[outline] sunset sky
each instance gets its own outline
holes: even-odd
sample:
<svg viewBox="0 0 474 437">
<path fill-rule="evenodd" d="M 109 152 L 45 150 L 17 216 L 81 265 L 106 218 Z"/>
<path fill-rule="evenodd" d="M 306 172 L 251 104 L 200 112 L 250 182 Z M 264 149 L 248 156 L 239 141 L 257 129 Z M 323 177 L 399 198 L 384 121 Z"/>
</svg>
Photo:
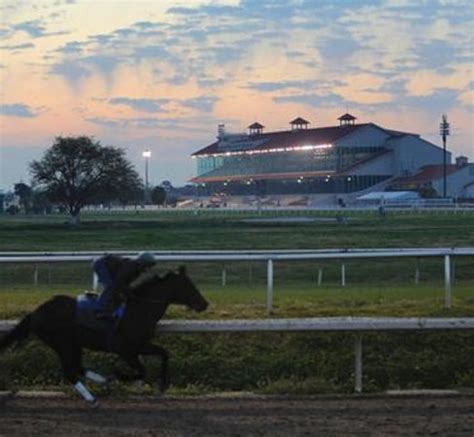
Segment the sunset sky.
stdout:
<svg viewBox="0 0 474 437">
<path fill-rule="evenodd" d="M 0 77 L 0 189 L 9 190 L 18 181 L 29 183 L 28 162 L 40 157 L 58 135 L 92 135 L 103 144 L 123 147 L 141 175 L 144 171 L 143 149 L 151 149 L 150 182 L 155 185 L 166 179 L 181 186 L 195 174 L 195 164 L 189 154 L 215 141 L 218 123 L 225 123 L 227 131 L 239 132 L 255 121 L 262 123 L 267 131 L 288 129 L 288 122 L 298 116 L 311 121 L 310 127 L 335 125 L 339 116 L 348 111 L 357 117 L 359 122 L 373 122 L 387 128 L 419 133 L 426 139 L 440 145 L 439 122 L 445 112 L 453 128 L 447 144 L 455 156 L 463 154 L 474 160 L 473 78 L 474 2 L 470 0 L 191 0 L 187 1 L 47 0 L 36 1 L 4 0 L 0 3 Z"/>
</svg>

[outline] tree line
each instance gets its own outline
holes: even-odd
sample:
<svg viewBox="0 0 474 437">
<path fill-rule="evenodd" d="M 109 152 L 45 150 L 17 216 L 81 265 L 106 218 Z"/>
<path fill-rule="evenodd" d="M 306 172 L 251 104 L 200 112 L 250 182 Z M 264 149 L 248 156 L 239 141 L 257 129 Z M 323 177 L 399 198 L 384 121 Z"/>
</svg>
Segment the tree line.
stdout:
<svg viewBox="0 0 474 437">
<path fill-rule="evenodd" d="M 22 182 L 14 185 L 14 192 L 19 198 L 20 206 L 24 212 L 29 213 L 49 212 L 54 205 L 69 214 L 71 223 L 77 223 L 82 209 L 87 205 L 92 205 L 116 203 L 121 205 L 136 204 L 144 201 L 145 193 L 145 188 L 141 179 L 132 164 L 127 160 L 123 149 L 110 146 L 102 146 L 99 142 L 88 136 L 70 137 L 60 137 L 56 138 L 52 146 L 46 150 L 41 159 L 30 162 L 30 172 L 32 176 L 32 185 L 30 186 Z M 166 192 L 163 187 L 156 186 L 151 190 L 148 196 L 153 204 L 163 204 L 166 199 Z"/>
</svg>

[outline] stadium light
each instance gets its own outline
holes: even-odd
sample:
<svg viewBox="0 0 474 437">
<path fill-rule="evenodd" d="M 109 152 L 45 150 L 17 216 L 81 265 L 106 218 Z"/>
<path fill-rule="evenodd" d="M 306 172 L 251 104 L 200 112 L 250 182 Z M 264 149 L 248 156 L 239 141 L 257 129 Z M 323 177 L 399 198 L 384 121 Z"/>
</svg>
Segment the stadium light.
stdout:
<svg viewBox="0 0 474 437">
<path fill-rule="evenodd" d="M 148 164 L 149 160 L 151 157 L 151 152 L 148 148 L 147 150 L 143 151 L 142 155 L 145 159 L 145 194 L 144 192 L 145 203 L 149 202 L 148 201 L 149 193 L 148 168 Z"/>
<path fill-rule="evenodd" d="M 450 126 L 447 120 L 447 115 L 443 114 L 442 118 L 442 122 L 440 124 L 440 135 L 442 136 L 443 144 L 443 197 L 446 198 L 447 196 L 447 191 L 446 168 L 446 141 L 447 137 L 450 133 Z"/>
</svg>

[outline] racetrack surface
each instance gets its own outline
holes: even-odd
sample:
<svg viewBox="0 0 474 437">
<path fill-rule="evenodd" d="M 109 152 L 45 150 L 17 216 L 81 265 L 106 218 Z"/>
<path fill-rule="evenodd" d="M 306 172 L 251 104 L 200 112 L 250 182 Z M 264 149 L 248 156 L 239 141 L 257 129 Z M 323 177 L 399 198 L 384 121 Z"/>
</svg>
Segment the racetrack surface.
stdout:
<svg viewBox="0 0 474 437">
<path fill-rule="evenodd" d="M 17 397 L 0 402 L 0 436 L 110 436 L 114 435 L 177 436 L 388 436 L 474 436 L 474 395 L 431 396 L 365 396 L 293 397 L 189 397 L 153 399 L 147 397 L 123 400 L 104 398 L 98 408 L 91 408 L 76 398 L 27 398 Z"/>
</svg>

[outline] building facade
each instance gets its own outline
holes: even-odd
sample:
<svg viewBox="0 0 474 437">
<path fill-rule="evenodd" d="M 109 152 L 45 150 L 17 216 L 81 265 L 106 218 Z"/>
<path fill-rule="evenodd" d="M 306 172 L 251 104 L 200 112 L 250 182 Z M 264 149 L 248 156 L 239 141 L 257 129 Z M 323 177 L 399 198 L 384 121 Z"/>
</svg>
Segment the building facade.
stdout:
<svg viewBox="0 0 474 437">
<path fill-rule="evenodd" d="M 425 165 L 443 163 L 443 149 L 423 139 L 417 134 L 390 130 L 371 123 L 357 124 L 352 114 L 343 114 L 335 126 L 309 128 L 310 122 L 300 118 L 290 121 L 290 130 L 265 133 L 263 124 L 256 122 L 249 126 L 249 133 L 231 134 L 226 132 L 223 125 L 219 125 L 217 141 L 191 155 L 197 160 L 197 176 L 191 180 L 199 186 L 203 195 L 221 192 L 240 195 L 247 194 L 269 195 L 273 194 L 350 193 L 364 190 L 395 177 L 413 174 Z M 451 154 L 447 151 L 447 162 L 451 163 Z"/>
<path fill-rule="evenodd" d="M 426 197 L 442 197 L 444 194 L 444 186 L 446 182 L 446 195 L 451 198 L 466 199 L 470 199 L 474 198 L 474 163 L 469 163 L 467 157 L 461 156 L 456 158 L 455 164 L 450 164 L 446 166 L 446 179 L 444 176 L 444 169 L 443 165 L 431 165 L 423 166 L 416 172 L 409 176 L 398 177 L 391 181 L 390 188 L 397 190 L 409 190 L 416 191 L 422 194 Z"/>
</svg>

